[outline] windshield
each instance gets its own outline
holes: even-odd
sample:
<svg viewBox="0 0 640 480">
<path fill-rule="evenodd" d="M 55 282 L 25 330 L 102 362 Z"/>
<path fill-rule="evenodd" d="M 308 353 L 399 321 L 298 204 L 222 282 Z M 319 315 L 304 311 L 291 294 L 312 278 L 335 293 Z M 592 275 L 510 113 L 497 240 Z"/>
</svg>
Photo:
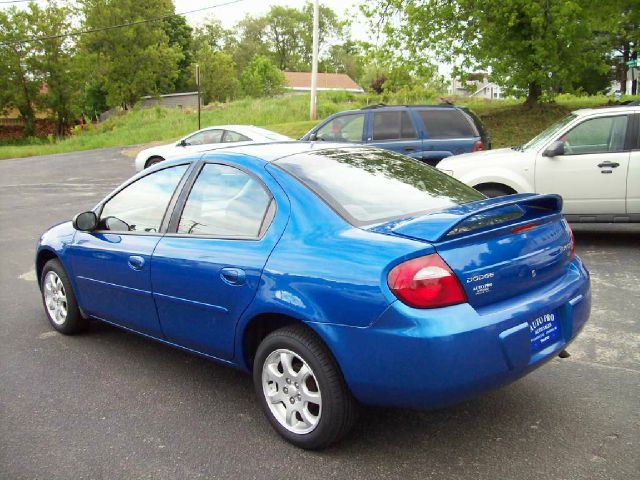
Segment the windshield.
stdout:
<svg viewBox="0 0 640 480">
<path fill-rule="evenodd" d="M 399 154 L 375 148 L 342 148 L 323 150 L 317 153 L 292 155 L 278 160 L 275 164 L 297 178 L 317 194 L 351 224 L 356 226 L 383 222 L 398 218 L 403 218 L 483 199 L 482 194 L 453 178 L 421 162 Z"/>
<path fill-rule="evenodd" d="M 556 122 L 532 139 L 527 143 L 520 148 L 524 151 L 536 151 L 551 137 L 559 130 L 566 125 L 575 119 L 577 115 L 571 114 L 566 117 Z"/>
</svg>

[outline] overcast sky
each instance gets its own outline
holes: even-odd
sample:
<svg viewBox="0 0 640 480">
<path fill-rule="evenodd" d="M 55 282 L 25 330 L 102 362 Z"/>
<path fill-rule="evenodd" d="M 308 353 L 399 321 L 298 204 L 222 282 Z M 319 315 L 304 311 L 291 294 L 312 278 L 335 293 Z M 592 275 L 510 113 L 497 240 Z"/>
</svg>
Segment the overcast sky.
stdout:
<svg viewBox="0 0 640 480">
<path fill-rule="evenodd" d="M 243 0 L 237 3 L 187 15 L 186 18 L 191 25 L 197 25 L 210 16 L 217 18 L 227 27 L 232 26 L 246 15 L 259 16 L 267 12 L 272 6 L 276 5 L 297 8 L 302 8 L 306 0 Z M 331 8 L 342 18 L 349 18 L 353 20 L 357 17 L 360 17 L 358 7 L 362 0 L 320 0 L 320 4 Z M 224 3 L 229 0 L 174 0 L 175 9 L 177 13 Z M 367 39 L 366 29 L 362 22 L 355 21 L 351 32 L 354 39 Z"/>
</svg>

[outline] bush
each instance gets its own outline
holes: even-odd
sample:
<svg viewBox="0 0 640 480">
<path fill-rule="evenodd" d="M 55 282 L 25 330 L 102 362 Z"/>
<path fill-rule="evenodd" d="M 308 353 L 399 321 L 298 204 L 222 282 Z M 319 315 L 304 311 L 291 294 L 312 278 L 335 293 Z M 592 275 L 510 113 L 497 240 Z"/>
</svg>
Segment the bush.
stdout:
<svg viewBox="0 0 640 480">
<path fill-rule="evenodd" d="M 270 62 L 268 58 L 260 55 L 255 55 L 242 72 L 241 79 L 241 85 L 246 96 L 257 97 L 273 96 L 283 92 L 284 82 L 284 76 L 281 71 Z"/>
</svg>

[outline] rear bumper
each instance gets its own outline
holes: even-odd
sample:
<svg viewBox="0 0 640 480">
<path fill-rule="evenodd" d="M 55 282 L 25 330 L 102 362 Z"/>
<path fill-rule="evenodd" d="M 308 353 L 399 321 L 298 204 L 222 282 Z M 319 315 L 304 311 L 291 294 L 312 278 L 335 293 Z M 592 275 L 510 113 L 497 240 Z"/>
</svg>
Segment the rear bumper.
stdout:
<svg viewBox="0 0 640 480">
<path fill-rule="evenodd" d="M 512 299 L 477 309 L 465 304 L 438 309 L 424 310 L 410 308 L 398 301 L 394 302 L 370 328 L 343 327 L 332 325 L 315 325 L 331 346 L 347 382 L 356 398 L 364 404 L 422 408 L 438 408 L 459 402 L 479 393 L 518 379 L 552 358 L 576 337 L 588 319 L 591 307 L 589 274 L 577 256 L 570 265 L 566 274 L 548 285 Z M 558 316 L 561 333 L 558 339 L 536 352 L 532 352 L 528 321 L 553 311 Z"/>
</svg>

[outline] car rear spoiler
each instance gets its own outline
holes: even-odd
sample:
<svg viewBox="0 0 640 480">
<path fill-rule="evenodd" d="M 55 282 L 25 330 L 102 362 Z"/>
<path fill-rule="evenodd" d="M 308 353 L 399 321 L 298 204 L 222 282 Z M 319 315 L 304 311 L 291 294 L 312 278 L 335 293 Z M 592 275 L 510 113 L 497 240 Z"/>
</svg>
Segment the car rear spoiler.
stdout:
<svg viewBox="0 0 640 480">
<path fill-rule="evenodd" d="M 474 217 L 479 217 L 490 212 L 511 206 L 526 207 L 526 210 L 540 210 L 546 214 L 560 213 L 562 209 L 562 198 L 556 194 L 536 194 L 526 193 L 524 194 L 517 194 L 483 200 L 461 205 L 421 216 L 395 225 L 391 229 L 395 234 L 435 242 L 442 241 L 445 237 L 457 234 L 456 230 L 465 222 Z"/>
</svg>

